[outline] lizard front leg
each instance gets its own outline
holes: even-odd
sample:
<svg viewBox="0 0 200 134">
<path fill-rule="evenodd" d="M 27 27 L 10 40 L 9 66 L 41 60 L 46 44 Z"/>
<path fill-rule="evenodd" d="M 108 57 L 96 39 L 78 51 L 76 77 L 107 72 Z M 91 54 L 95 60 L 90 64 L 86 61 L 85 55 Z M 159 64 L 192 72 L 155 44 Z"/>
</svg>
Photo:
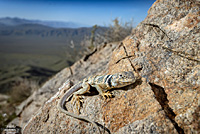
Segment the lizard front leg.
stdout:
<svg viewBox="0 0 200 134">
<path fill-rule="evenodd" d="M 88 84 L 88 80 L 86 79 L 84 79 L 82 83 L 82 88 L 76 92 L 74 93 L 74 97 L 72 98 L 72 102 L 75 101 L 76 101 L 76 109 L 78 112 L 79 114 L 79 110 L 78 110 L 80 107 L 80 105 L 82 101 L 82 97 L 79 95 L 81 95 L 89 91 L 90 89 L 90 85 Z"/>
<path fill-rule="evenodd" d="M 105 101 L 106 97 L 108 98 L 112 97 L 112 95 L 109 91 L 105 92 L 103 90 L 103 88 L 102 88 L 98 85 L 93 86 L 96 88 L 99 93 L 99 94 L 103 96 L 103 97 Z"/>
</svg>

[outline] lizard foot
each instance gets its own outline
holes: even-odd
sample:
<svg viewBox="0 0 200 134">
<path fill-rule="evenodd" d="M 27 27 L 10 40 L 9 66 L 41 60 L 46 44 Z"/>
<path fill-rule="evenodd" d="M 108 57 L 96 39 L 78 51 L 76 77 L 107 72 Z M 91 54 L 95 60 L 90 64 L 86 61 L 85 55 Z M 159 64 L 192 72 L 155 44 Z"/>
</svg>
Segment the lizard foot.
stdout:
<svg viewBox="0 0 200 134">
<path fill-rule="evenodd" d="M 71 103 L 72 101 L 72 103 L 75 102 L 77 112 L 80 113 L 79 108 L 80 110 L 81 105 L 83 102 L 82 98 L 83 99 L 81 96 L 75 95 L 72 99 Z"/>
<path fill-rule="evenodd" d="M 105 101 L 106 98 L 111 98 L 112 96 L 112 95 L 109 91 L 102 94 L 102 95 Z"/>
</svg>

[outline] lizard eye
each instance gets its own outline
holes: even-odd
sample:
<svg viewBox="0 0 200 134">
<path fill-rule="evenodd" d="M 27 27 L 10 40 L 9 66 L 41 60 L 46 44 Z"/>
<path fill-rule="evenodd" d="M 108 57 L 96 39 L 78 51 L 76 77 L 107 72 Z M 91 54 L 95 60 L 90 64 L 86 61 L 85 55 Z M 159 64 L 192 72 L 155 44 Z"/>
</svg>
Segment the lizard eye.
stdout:
<svg viewBox="0 0 200 134">
<path fill-rule="evenodd" d="M 121 77 L 122 77 L 122 74 L 118 75 Z"/>
</svg>

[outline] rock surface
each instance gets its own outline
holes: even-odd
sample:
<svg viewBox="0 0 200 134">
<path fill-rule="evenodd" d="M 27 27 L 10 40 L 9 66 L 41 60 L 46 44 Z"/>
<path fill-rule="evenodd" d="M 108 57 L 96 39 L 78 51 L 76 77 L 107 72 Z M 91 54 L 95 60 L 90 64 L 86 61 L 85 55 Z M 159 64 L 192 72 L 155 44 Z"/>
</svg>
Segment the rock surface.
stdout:
<svg viewBox="0 0 200 134">
<path fill-rule="evenodd" d="M 148 16 L 133 30 L 133 34 L 128 37 L 118 44 L 109 44 L 103 47 L 88 57 L 77 62 L 72 66 L 63 70 L 45 84 L 29 98 L 30 100 L 27 106 L 19 110 L 20 122 L 21 127 L 24 127 L 24 133 L 95 133 L 97 132 L 91 124 L 70 117 L 58 111 L 56 105 L 64 91 L 58 91 L 58 87 L 66 80 L 71 79 L 74 83 L 90 75 L 99 74 L 112 74 L 118 72 L 132 70 L 138 72 L 142 78 L 133 84 L 124 88 L 111 91 L 115 97 L 110 98 L 105 101 L 100 96 L 95 93 L 84 97 L 82 106 L 80 110 L 81 116 L 85 116 L 98 123 L 100 128 L 103 133 L 114 133 L 118 134 L 135 133 L 175 133 L 179 134 L 188 133 L 192 133 L 196 134 L 200 132 L 200 47 L 200 2 L 193 0 L 182 1 L 174 0 L 157 0 L 148 11 Z M 67 102 L 67 107 L 70 112 L 76 113 L 76 108 L 69 102 Z M 51 100 L 47 101 L 50 96 Z"/>
</svg>

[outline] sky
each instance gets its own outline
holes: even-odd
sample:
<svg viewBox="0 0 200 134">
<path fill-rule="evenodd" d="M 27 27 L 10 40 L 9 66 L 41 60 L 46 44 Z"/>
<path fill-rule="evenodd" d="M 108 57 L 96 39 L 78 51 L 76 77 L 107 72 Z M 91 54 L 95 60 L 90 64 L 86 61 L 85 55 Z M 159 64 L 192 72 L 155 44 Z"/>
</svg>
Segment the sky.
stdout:
<svg viewBox="0 0 200 134">
<path fill-rule="evenodd" d="M 98 24 L 96 25 L 106 26 L 112 23 L 112 22 L 117 16 L 120 21 L 125 22 L 129 22 L 133 19 L 134 24 L 137 24 L 143 20 L 147 15 L 148 10 L 155 1 L 156 0 L 0 0 L 0 18 L 5 17 L 17 17 L 26 19 L 43 20 L 73 22 L 79 23 L 87 25 L 93 25 Z"/>
</svg>

